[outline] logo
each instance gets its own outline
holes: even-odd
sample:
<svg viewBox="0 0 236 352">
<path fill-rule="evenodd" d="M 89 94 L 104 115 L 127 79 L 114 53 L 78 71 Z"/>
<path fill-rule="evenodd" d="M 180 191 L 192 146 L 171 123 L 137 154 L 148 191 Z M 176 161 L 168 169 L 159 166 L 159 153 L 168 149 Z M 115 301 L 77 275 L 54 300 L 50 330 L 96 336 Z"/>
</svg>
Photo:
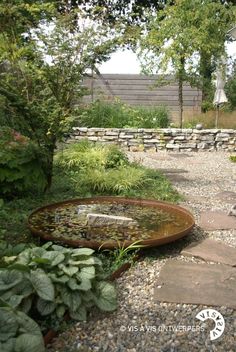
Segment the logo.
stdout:
<svg viewBox="0 0 236 352">
<path fill-rule="evenodd" d="M 225 321 L 223 317 L 217 310 L 211 309 L 205 309 L 201 311 L 196 315 L 196 318 L 202 321 L 206 321 L 207 319 L 211 319 L 215 322 L 215 326 L 213 330 L 210 331 L 210 340 L 215 340 L 219 338 L 223 333 L 225 328 Z"/>
</svg>

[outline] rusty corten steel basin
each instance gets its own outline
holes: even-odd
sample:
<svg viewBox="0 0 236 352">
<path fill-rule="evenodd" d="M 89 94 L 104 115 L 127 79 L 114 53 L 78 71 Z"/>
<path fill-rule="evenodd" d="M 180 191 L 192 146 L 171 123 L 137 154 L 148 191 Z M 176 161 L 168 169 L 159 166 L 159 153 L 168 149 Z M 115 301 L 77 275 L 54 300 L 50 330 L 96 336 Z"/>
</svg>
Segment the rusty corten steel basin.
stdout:
<svg viewBox="0 0 236 352">
<path fill-rule="evenodd" d="M 105 241 L 98 240 L 76 239 L 69 239 L 62 236 L 56 237 L 50 233 L 41 229 L 35 227 L 32 223 L 32 218 L 41 212 L 52 211 L 63 207 L 63 206 L 97 204 L 119 204 L 146 207 L 152 208 L 168 212 L 173 214 L 186 224 L 180 229 L 169 234 L 161 236 L 160 233 L 157 237 L 144 239 L 139 241 L 138 244 L 147 247 L 159 246 L 167 243 L 172 242 L 185 236 L 191 231 L 195 224 L 194 218 L 190 212 L 179 206 L 166 202 L 144 199 L 136 199 L 119 197 L 105 196 L 99 196 L 101 197 L 82 198 L 63 201 L 48 205 L 40 208 L 31 213 L 28 219 L 28 225 L 31 232 L 34 236 L 38 236 L 44 240 L 59 242 L 75 247 L 87 247 L 95 249 L 101 247 L 104 249 L 112 249 L 116 248 L 122 244 L 122 247 L 127 247 L 136 241 L 130 240 L 125 240 L 121 243 L 114 240 L 109 239 Z"/>
</svg>

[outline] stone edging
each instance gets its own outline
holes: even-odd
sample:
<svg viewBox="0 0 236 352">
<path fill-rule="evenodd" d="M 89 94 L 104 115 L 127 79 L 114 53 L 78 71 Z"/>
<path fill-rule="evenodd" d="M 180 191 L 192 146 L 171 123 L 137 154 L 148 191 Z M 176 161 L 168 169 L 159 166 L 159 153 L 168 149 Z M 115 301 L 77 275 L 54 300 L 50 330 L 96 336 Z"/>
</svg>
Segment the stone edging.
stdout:
<svg viewBox="0 0 236 352">
<path fill-rule="evenodd" d="M 72 132 L 68 141 L 69 143 L 84 139 L 87 139 L 94 142 L 110 143 L 117 144 L 129 151 L 149 151 L 154 152 L 159 150 L 176 151 L 202 151 L 200 150 L 216 151 L 220 150 L 223 151 L 236 152 L 236 130 L 230 129 L 207 129 L 203 130 L 193 129 L 175 129 L 171 128 L 161 129 L 136 129 L 132 128 L 118 129 L 114 128 L 110 129 L 106 128 L 84 128 L 74 127 Z"/>
</svg>

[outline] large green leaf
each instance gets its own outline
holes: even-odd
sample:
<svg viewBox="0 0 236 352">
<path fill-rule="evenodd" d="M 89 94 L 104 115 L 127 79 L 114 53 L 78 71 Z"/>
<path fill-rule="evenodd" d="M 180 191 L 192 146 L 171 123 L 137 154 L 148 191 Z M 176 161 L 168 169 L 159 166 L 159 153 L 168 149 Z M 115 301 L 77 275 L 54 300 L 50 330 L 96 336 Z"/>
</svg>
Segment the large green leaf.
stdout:
<svg viewBox="0 0 236 352">
<path fill-rule="evenodd" d="M 81 268 L 79 273 L 76 274 L 77 279 L 81 280 L 86 279 L 91 279 L 95 278 L 95 267 L 93 266 L 89 266 Z"/>
<path fill-rule="evenodd" d="M 7 341 L 3 343 L 0 342 L 0 351 L 3 352 L 12 352 L 14 351 L 15 343 L 16 339 L 14 338 L 12 338 Z"/>
<path fill-rule="evenodd" d="M 83 255 L 88 256 L 93 254 L 94 252 L 94 250 L 89 248 L 77 248 L 79 249 L 74 249 L 72 253 L 72 257 L 83 256 Z"/>
<path fill-rule="evenodd" d="M 24 295 L 22 296 L 26 297 L 32 294 L 34 291 L 33 287 L 29 279 L 30 276 L 28 274 L 24 276 L 23 280 L 16 285 L 11 291 L 15 294 L 20 295 Z"/>
<path fill-rule="evenodd" d="M 117 307 L 117 296 L 115 288 L 113 284 L 103 281 L 96 283 L 96 291 L 95 302 L 96 304 L 101 310 L 106 311 L 112 311 L 116 309 Z"/>
<path fill-rule="evenodd" d="M 81 297 L 79 292 L 77 291 L 73 291 L 68 288 L 64 287 L 61 291 L 61 296 L 63 301 L 71 311 L 76 311 L 80 305 L 81 303 Z"/>
<path fill-rule="evenodd" d="M 68 280 L 69 282 L 70 277 L 66 275 L 58 276 L 57 275 L 53 273 L 49 273 L 48 275 L 52 280 L 53 282 L 58 283 L 63 283 L 63 284 L 67 282 Z"/>
<path fill-rule="evenodd" d="M 18 307 L 24 298 L 24 296 L 22 295 L 11 295 L 10 300 L 9 298 L 8 303 L 11 307 L 15 308 Z"/>
<path fill-rule="evenodd" d="M 13 337 L 16 335 L 18 327 L 18 324 L 13 313 L 11 309 L 6 307 L 1 307 L 0 310 L 0 341 L 2 342 L 6 341 L 12 337 Z"/>
<path fill-rule="evenodd" d="M 20 311 L 16 311 L 15 313 L 14 311 L 15 317 L 15 319 L 18 323 L 19 324 L 19 328 L 18 333 L 26 334 L 30 334 L 34 335 L 41 336 L 41 332 L 40 328 L 36 322 L 27 315 L 24 313 Z"/>
<path fill-rule="evenodd" d="M 32 304 L 32 297 L 27 297 L 23 299 L 21 303 L 19 309 L 20 307 L 20 310 L 26 314 L 30 311 Z"/>
<path fill-rule="evenodd" d="M 42 258 L 48 259 L 50 261 L 51 265 L 51 266 L 55 266 L 61 263 L 65 258 L 64 254 L 58 251 L 47 251 L 43 256 Z"/>
<path fill-rule="evenodd" d="M 79 286 L 77 280 L 73 278 L 72 279 L 71 277 L 67 283 L 68 287 L 72 290 L 78 290 L 79 288 Z"/>
<path fill-rule="evenodd" d="M 4 270 L 0 270 L 0 291 L 4 291 L 9 289 L 15 286 L 21 281 L 23 277 L 21 273 L 15 270 L 11 270 L 3 269 Z"/>
<path fill-rule="evenodd" d="M 49 259 L 39 257 L 35 257 L 37 258 L 32 259 L 32 263 L 33 262 L 37 264 L 50 264 L 51 263 Z"/>
<path fill-rule="evenodd" d="M 42 336 L 36 335 L 27 334 L 23 334 L 19 336 L 18 336 L 16 340 L 14 352 L 45 352 L 45 348 L 44 343 Z"/>
<path fill-rule="evenodd" d="M 71 318 L 78 321 L 86 321 L 87 319 L 87 311 L 85 307 L 84 306 L 80 306 L 76 311 L 71 311 L 71 310 L 69 311 L 70 315 Z"/>
<path fill-rule="evenodd" d="M 41 298 L 49 301 L 53 301 L 55 293 L 54 292 L 54 287 L 51 280 L 44 271 L 40 270 L 36 270 L 31 272 L 30 280 L 33 286 L 39 297 L 41 297 Z"/>
<path fill-rule="evenodd" d="M 79 285 L 78 284 L 78 289 L 83 291 L 87 291 L 91 289 L 92 285 L 91 287 L 91 281 L 88 279 L 83 279 Z"/>
<path fill-rule="evenodd" d="M 48 315 L 54 311 L 56 307 L 56 305 L 55 303 L 51 301 L 47 301 L 41 298 L 40 297 L 37 301 L 37 308 L 40 314 L 43 315 Z"/>
<path fill-rule="evenodd" d="M 76 265 L 102 265 L 102 263 L 98 258 L 94 257 L 90 257 L 90 258 L 82 260 L 75 261 L 73 260 L 69 260 L 69 264 Z"/>
<path fill-rule="evenodd" d="M 37 257 L 41 258 L 39 257 L 43 257 L 43 256 L 46 252 L 46 250 L 44 248 L 40 247 L 35 247 L 31 249 L 31 255 L 33 258 L 33 256 Z"/>
<path fill-rule="evenodd" d="M 62 264 L 61 265 L 60 267 L 64 273 L 69 276 L 72 276 L 78 272 L 78 267 L 73 266 L 69 265 L 71 266 L 66 266 Z"/>
<path fill-rule="evenodd" d="M 64 254 L 69 253 L 70 253 L 71 250 L 62 246 L 58 245 L 52 245 L 52 249 L 56 251 L 58 251 Z"/>
<path fill-rule="evenodd" d="M 26 249 L 18 255 L 17 263 L 24 265 L 28 265 L 30 263 L 31 259 L 31 249 L 27 248 L 29 249 Z"/>
<path fill-rule="evenodd" d="M 30 272 L 30 268 L 26 265 L 17 263 L 15 263 L 11 264 L 8 268 L 11 270 L 16 270 L 24 272 Z"/>
</svg>

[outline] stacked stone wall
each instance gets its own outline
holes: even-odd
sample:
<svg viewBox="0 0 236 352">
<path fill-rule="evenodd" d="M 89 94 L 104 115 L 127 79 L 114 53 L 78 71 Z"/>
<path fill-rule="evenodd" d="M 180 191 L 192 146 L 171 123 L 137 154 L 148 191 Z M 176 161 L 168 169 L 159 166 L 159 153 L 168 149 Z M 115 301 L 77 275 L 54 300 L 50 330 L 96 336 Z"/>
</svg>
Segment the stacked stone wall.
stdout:
<svg viewBox="0 0 236 352">
<path fill-rule="evenodd" d="M 230 129 L 225 130 L 215 129 L 205 129 L 207 130 L 189 129 L 137 129 L 132 128 L 121 129 L 111 128 L 113 129 L 103 128 L 83 128 L 75 127 L 68 141 L 70 143 L 85 139 L 95 142 L 117 144 L 129 151 L 147 151 L 154 152 L 159 150 L 176 151 L 216 151 L 220 150 L 232 152 L 236 152 L 236 130 Z"/>
</svg>

